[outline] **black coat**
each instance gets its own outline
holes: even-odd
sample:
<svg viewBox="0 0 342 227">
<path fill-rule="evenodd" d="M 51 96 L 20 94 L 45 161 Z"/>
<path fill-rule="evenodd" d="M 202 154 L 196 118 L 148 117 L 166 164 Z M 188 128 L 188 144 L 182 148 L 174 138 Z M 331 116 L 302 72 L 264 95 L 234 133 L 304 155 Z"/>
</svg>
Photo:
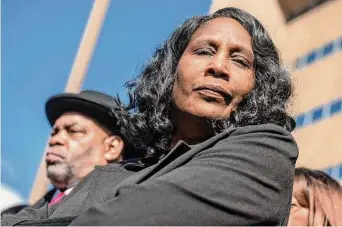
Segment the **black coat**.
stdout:
<svg viewBox="0 0 342 227">
<path fill-rule="evenodd" d="M 15 216 L 5 218 L 2 224 L 7 225 L 19 224 L 32 225 L 65 225 L 69 224 L 76 225 L 286 225 L 288 220 L 290 208 L 295 165 L 298 154 L 298 148 L 293 138 L 289 132 L 278 126 L 269 124 L 254 126 L 247 126 L 226 131 L 199 144 L 191 147 L 181 141 L 157 164 L 135 173 L 136 166 L 132 164 L 121 165 L 117 163 L 102 167 L 98 167 L 73 189 L 61 204 L 38 209 L 26 208 Z"/>
<path fill-rule="evenodd" d="M 55 188 L 54 188 L 50 190 L 41 198 L 34 204 L 30 207 L 37 209 L 41 208 L 43 206 L 48 205 L 49 201 L 50 202 L 54 195 L 57 189 Z M 23 209 L 30 206 L 27 204 L 20 204 L 22 205 L 17 205 L 6 209 L 1 212 L 1 216 L 2 220 L 6 215 L 14 215 L 21 211 Z"/>
<path fill-rule="evenodd" d="M 50 202 L 54 196 L 56 192 L 59 189 L 55 188 L 53 188 L 50 190 L 40 199 L 33 205 L 32 206 L 33 208 L 38 209 L 44 206 L 47 206 Z"/>
</svg>

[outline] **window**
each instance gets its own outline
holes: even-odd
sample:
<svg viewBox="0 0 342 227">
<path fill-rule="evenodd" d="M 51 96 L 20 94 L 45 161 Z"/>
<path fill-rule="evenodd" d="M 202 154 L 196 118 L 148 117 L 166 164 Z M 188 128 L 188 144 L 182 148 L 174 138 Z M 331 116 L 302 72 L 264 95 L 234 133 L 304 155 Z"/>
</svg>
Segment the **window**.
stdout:
<svg viewBox="0 0 342 227">
<path fill-rule="evenodd" d="M 323 114 L 323 108 L 321 107 L 319 108 L 318 108 L 314 110 L 313 111 L 312 118 L 312 122 L 313 122 L 317 121 L 321 119 Z"/>
<path fill-rule="evenodd" d="M 328 174 L 330 176 L 331 176 L 332 170 L 332 168 L 328 168 L 323 171 Z"/>
<path fill-rule="evenodd" d="M 327 57 L 328 56 L 340 50 L 342 50 L 342 37 L 340 38 L 339 38 L 326 44 L 325 45 L 315 49 L 307 54 L 297 58 L 295 64 L 296 69 L 301 69 L 313 63 L 321 58 Z"/>
<path fill-rule="evenodd" d="M 339 45 L 338 45 L 341 50 L 342 50 L 342 37 L 338 40 L 336 41 L 339 42 Z"/>
<path fill-rule="evenodd" d="M 305 114 L 303 114 L 298 116 L 297 115 L 296 122 L 296 128 L 300 128 L 300 127 L 304 126 L 305 116 Z"/>
<path fill-rule="evenodd" d="M 335 166 L 328 169 L 332 169 L 331 170 L 329 175 L 333 178 L 338 179 L 340 178 L 340 173 L 341 165 L 336 165 L 338 166 Z"/>
<path fill-rule="evenodd" d="M 328 43 L 328 44 L 324 46 L 323 51 L 323 55 L 324 57 L 330 55 L 333 51 L 333 49 L 334 45 L 333 45 L 334 43 L 332 42 L 330 43 Z"/>
<path fill-rule="evenodd" d="M 316 60 L 316 55 L 317 57 L 316 52 L 317 51 L 314 51 L 310 53 L 307 58 L 307 65 L 308 65 L 312 63 Z"/>
<path fill-rule="evenodd" d="M 286 21 L 288 22 L 309 11 L 325 2 L 331 1 L 333 0 L 278 0 L 280 7 L 282 10 L 284 14 Z"/>
<path fill-rule="evenodd" d="M 338 100 L 336 101 L 331 104 L 330 111 L 330 115 L 332 115 L 341 111 L 342 111 L 342 100 Z"/>
<path fill-rule="evenodd" d="M 302 69 L 301 68 L 305 67 L 306 62 L 305 64 L 306 58 L 304 60 L 304 57 L 301 57 L 297 59 L 296 62 L 296 66 L 294 66 L 298 69 Z"/>
<path fill-rule="evenodd" d="M 327 168 L 322 170 L 323 172 L 327 174 L 333 178 L 335 178 L 337 180 L 341 180 L 342 176 L 342 164 L 332 167 Z"/>
</svg>

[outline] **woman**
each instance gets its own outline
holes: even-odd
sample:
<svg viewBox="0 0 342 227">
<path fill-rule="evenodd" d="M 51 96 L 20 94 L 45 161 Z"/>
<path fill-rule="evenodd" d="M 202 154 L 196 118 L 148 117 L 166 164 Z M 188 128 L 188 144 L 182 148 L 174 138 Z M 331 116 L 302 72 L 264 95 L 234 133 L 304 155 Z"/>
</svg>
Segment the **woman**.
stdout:
<svg viewBox="0 0 342 227">
<path fill-rule="evenodd" d="M 286 105 L 292 92 L 291 82 L 288 73 L 282 65 L 277 50 L 265 29 L 252 15 L 235 8 L 226 8 L 208 16 L 192 17 L 176 30 L 161 48 L 157 49 L 153 57 L 136 81 L 127 84 L 132 98 L 128 109 L 133 111 L 129 115 L 125 110 L 118 116 L 121 120 L 122 133 L 130 137 L 139 148 L 146 152 L 147 157 L 142 161 L 146 166 L 152 165 L 127 179 L 118 188 L 116 195 L 105 202 L 91 208 L 76 219 L 72 224 L 79 225 L 135 225 L 280 225 L 287 224 L 291 201 L 291 195 L 295 161 L 298 153 L 296 144 L 289 132 L 294 128 L 291 119 L 286 111 Z"/>
<path fill-rule="evenodd" d="M 131 139 L 146 157 L 138 163 L 127 163 L 122 166 L 116 164 L 98 168 L 74 189 L 71 194 L 55 210 L 51 209 L 43 213 L 50 222 L 39 222 L 40 225 L 55 224 L 64 225 L 77 216 L 71 224 L 79 225 L 286 225 L 289 216 L 294 168 L 298 153 L 297 146 L 290 132 L 293 128 L 293 121 L 286 112 L 286 106 L 292 91 L 289 75 L 281 64 L 279 55 L 270 37 L 261 24 L 252 16 L 246 12 L 235 8 L 226 8 L 208 16 L 192 17 L 174 31 L 171 37 L 158 49 L 137 80 L 128 84 L 131 96 L 130 106 L 114 112 L 120 120 L 123 135 Z M 7 223 L 38 224 L 35 222 L 17 221 Z M 145 169 L 132 174 L 141 167 Z M 124 174 L 125 178 L 118 176 Z"/>
<path fill-rule="evenodd" d="M 342 226 L 342 188 L 339 183 L 323 172 L 304 168 L 297 168 L 295 171 L 295 177 L 292 200 L 292 206 L 289 221 L 290 226 Z"/>
<path fill-rule="evenodd" d="M 297 156 L 297 147 L 289 131 L 293 130 L 293 124 L 286 111 L 286 105 L 292 92 L 289 75 L 282 65 L 277 51 L 270 37 L 261 24 L 250 14 L 235 8 L 225 8 L 209 16 L 202 16 L 190 18 L 172 34 L 162 47 L 158 49 L 137 80 L 128 84 L 131 96 L 131 102 L 128 109 L 133 110 L 129 115 L 125 110 L 120 117 L 123 134 L 127 135 L 148 155 L 143 164 L 152 166 L 138 173 L 136 185 L 130 185 L 111 201 L 89 210 L 75 221 L 74 225 L 93 224 L 109 225 L 113 224 L 166 225 L 278 225 L 287 224 L 291 201 L 291 194 L 295 160 Z"/>
</svg>

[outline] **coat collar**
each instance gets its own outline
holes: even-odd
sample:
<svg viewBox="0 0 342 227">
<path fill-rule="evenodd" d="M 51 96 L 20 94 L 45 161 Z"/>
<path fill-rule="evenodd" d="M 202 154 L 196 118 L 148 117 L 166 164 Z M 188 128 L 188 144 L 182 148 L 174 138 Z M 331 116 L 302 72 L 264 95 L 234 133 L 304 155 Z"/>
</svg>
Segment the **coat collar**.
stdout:
<svg viewBox="0 0 342 227">
<path fill-rule="evenodd" d="M 189 145 L 183 141 L 178 141 L 177 143 L 171 150 L 168 154 L 157 163 L 149 167 L 142 169 L 139 173 L 134 175 L 123 181 L 119 184 L 121 185 L 127 182 L 139 184 L 148 179 L 157 177 L 165 174 L 183 165 L 193 158 L 197 154 L 202 151 L 214 145 L 219 141 L 229 136 L 236 129 L 230 129 L 210 138 L 203 142 L 192 146 Z M 132 164 L 124 164 L 124 168 L 131 167 Z"/>
</svg>

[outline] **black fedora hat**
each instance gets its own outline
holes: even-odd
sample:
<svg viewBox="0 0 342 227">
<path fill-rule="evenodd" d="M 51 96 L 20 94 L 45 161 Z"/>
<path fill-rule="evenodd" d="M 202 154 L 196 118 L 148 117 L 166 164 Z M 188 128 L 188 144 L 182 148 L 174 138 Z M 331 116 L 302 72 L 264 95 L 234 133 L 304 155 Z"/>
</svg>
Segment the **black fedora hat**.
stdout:
<svg viewBox="0 0 342 227">
<path fill-rule="evenodd" d="M 91 118 L 107 129 L 113 132 L 117 132 L 116 119 L 111 115 L 112 109 L 118 107 L 118 103 L 117 99 L 113 97 L 100 92 L 89 90 L 85 90 L 78 94 L 72 93 L 64 93 L 53 96 L 48 99 L 45 106 L 46 115 L 51 126 L 53 126 L 56 120 L 63 114 L 67 112 L 77 112 L 85 115 Z"/>
</svg>

